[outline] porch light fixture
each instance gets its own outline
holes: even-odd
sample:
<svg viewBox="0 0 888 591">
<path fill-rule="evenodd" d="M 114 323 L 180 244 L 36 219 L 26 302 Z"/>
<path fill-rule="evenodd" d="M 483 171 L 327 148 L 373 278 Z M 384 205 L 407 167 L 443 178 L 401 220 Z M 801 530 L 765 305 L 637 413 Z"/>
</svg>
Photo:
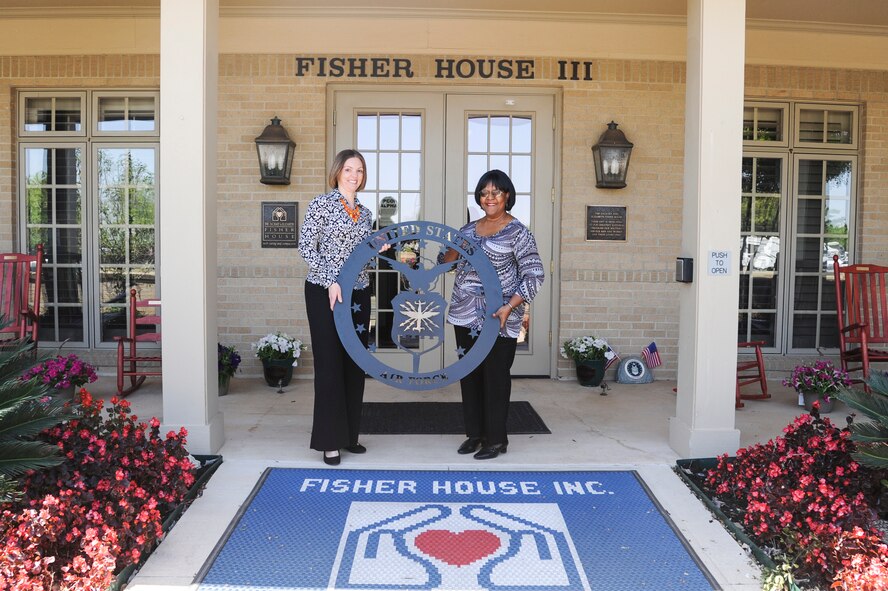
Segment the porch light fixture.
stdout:
<svg viewBox="0 0 888 591">
<path fill-rule="evenodd" d="M 280 124 L 281 120 L 276 116 L 271 119 L 271 124 L 265 127 L 261 135 L 255 138 L 260 170 L 260 182 L 269 185 L 289 185 L 294 149 L 296 144 L 291 140 L 286 131 Z"/>
<path fill-rule="evenodd" d="M 633 146 L 627 139 L 623 132 L 617 129 L 617 123 L 611 121 L 607 126 L 607 130 L 603 132 L 598 141 L 592 148 L 597 183 L 596 188 L 626 188 L 626 179 L 630 157 Z"/>
</svg>

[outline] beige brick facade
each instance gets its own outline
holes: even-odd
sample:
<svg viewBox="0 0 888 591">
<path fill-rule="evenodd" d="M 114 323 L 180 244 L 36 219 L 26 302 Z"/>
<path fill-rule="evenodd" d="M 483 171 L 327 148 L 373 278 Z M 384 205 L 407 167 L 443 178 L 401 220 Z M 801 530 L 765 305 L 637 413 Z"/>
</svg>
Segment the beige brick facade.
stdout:
<svg viewBox="0 0 888 591">
<path fill-rule="evenodd" d="M 656 370 L 657 378 L 675 378 L 678 350 L 678 291 L 673 278 L 674 258 L 680 255 L 683 178 L 685 65 L 677 62 L 595 60 L 591 81 L 556 81 L 556 58 L 536 58 L 537 79 L 519 83 L 561 89 L 560 171 L 554 171 L 560 187 L 560 234 L 554 248 L 560 264 L 555 275 L 560 288 L 552 346 L 569 337 L 592 333 L 606 338 L 621 354 L 634 354 L 654 339 L 665 364 Z M 308 330 L 302 294 L 305 266 L 295 250 L 260 248 L 259 205 L 261 201 L 299 201 L 300 217 L 309 201 L 325 189 L 327 146 L 326 83 L 337 80 L 312 76 L 296 77 L 293 55 L 224 55 L 220 58 L 218 118 L 218 299 L 219 341 L 236 345 L 245 358 L 244 372 L 253 375 L 260 371 L 250 352 L 250 343 L 268 332 L 280 329 L 308 341 Z M 853 102 L 861 104 L 861 158 L 856 249 L 860 260 L 888 263 L 888 235 L 884 224 L 888 202 L 888 73 L 765 66 L 746 66 L 746 97 L 751 98 Z M 0 170 L 0 249 L 17 249 L 16 194 L 16 89 L 156 88 L 159 83 L 159 58 L 155 55 L 124 56 L 0 57 Z M 279 116 L 297 145 L 291 186 L 273 187 L 259 184 L 254 139 L 273 115 Z M 591 148 L 610 119 L 618 121 L 634 145 L 627 189 L 616 191 L 595 189 Z M 628 214 L 627 242 L 585 242 L 585 205 L 626 205 Z M 411 58 L 416 76 L 410 84 L 449 84 L 433 77 L 433 56 L 398 56 Z M 312 375 L 310 350 L 297 372 L 298 378 Z M 573 367 L 558 357 L 557 376 L 572 376 Z M 471 84 L 510 86 L 520 82 L 472 79 Z M 93 356 L 106 365 L 110 355 Z M 785 363 L 770 359 L 769 364 L 781 368 Z"/>
</svg>

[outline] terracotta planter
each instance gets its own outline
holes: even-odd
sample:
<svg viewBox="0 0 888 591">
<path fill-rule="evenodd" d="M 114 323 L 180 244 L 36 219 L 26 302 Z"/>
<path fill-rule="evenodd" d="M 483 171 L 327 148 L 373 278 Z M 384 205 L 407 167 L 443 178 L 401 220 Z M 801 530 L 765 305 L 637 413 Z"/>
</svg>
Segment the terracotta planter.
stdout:
<svg viewBox="0 0 888 591">
<path fill-rule="evenodd" d="M 590 360 L 576 361 L 576 367 L 577 379 L 581 386 L 588 387 L 596 387 L 600 385 L 604 376 L 606 361 L 602 360 Z"/>
<path fill-rule="evenodd" d="M 274 387 L 283 387 L 288 385 L 292 379 L 293 369 L 293 360 L 289 359 L 285 360 L 262 360 L 264 377 L 268 385 Z"/>
</svg>

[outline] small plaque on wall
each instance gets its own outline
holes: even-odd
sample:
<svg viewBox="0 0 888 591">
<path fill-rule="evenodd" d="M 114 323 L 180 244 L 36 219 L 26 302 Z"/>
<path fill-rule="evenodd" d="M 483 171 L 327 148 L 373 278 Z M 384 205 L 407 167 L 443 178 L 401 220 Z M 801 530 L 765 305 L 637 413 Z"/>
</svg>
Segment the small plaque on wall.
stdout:
<svg viewBox="0 0 888 591">
<path fill-rule="evenodd" d="M 627 208 L 623 206 L 587 206 L 586 217 L 586 241 L 627 241 Z"/>
<path fill-rule="evenodd" d="M 262 231 L 261 248 L 297 248 L 298 244 L 298 202 L 261 202 L 261 225 Z"/>
</svg>

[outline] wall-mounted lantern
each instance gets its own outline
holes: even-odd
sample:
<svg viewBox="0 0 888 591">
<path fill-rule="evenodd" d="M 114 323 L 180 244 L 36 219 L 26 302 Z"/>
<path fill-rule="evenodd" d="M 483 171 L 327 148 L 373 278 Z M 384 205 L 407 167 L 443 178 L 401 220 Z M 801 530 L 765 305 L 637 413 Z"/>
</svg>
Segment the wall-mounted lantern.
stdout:
<svg viewBox="0 0 888 591">
<path fill-rule="evenodd" d="M 261 135 L 255 138 L 260 168 L 260 180 L 262 184 L 277 185 L 290 185 L 290 176 L 295 144 L 290 138 L 285 130 L 280 124 L 281 120 L 275 116 L 271 121 L 270 125 L 266 126 Z"/>
<path fill-rule="evenodd" d="M 611 121 L 608 125 L 608 129 L 601 135 L 597 143 L 592 147 L 596 178 L 596 188 L 626 188 L 626 178 L 633 144 L 629 142 L 623 132 L 617 129 L 617 123 Z"/>
</svg>

